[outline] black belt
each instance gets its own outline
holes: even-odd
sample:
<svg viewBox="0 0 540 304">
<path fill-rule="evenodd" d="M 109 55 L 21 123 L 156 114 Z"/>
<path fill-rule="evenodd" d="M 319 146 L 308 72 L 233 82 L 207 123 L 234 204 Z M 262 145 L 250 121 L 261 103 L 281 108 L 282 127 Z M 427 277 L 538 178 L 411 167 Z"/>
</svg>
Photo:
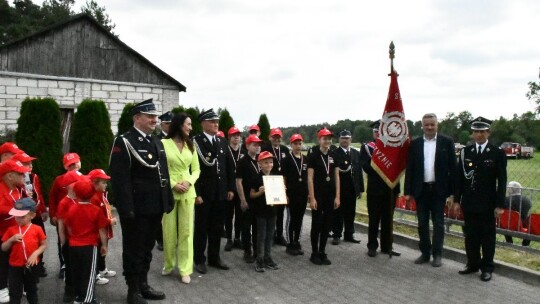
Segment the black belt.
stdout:
<svg viewBox="0 0 540 304">
<path fill-rule="evenodd" d="M 423 185 L 424 189 L 433 190 L 435 186 L 435 182 L 430 182 L 428 183 L 424 182 Z"/>
</svg>

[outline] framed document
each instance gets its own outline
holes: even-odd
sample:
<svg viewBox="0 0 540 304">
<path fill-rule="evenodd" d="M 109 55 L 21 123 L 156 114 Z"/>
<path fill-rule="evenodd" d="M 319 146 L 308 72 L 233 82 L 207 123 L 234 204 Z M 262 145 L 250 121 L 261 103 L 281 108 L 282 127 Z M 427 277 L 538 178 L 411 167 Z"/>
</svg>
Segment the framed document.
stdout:
<svg viewBox="0 0 540 304">
<path fill-rule="evenodd" d="M 283 176 L 279 175 L 266 175 L 262 177 L 265 190 L 265 196 L 267 205 L 287 205 L 287 200 L 284 182 Z"/>
</svg>

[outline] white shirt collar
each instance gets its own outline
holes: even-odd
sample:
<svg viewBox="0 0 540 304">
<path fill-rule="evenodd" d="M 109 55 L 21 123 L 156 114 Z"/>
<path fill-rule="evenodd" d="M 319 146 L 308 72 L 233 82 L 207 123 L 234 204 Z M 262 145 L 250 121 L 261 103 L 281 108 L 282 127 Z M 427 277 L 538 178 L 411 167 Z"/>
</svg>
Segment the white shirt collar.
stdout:
<svg viewBox="0 0 540 304">
<path fill-rule="evenodd" d="M 215 139 L 215 134 L 214 136 L 207 134 L 209 133 L 204 132 L 203 133 L 212 144 L 213 139 L 214 141 Z"/>
<path fill-rule="evenodd" d="M 350 150 L 350 146 L 348 149 L 341 146 L 340 146 L 345 152 L 349 152 Z"/>
<path fill-rule="evenodd" d="M 424 134 L 423 138 L 424 140 L 425 141 L 436 141 L 437 139 L 437 134 L 438 136 L 437 132 L 434 137 L 431 139 L 427 139 Z"/>
<path fill-rule="evenodd" d="M 135 127 L 134 127 L 145 139 L 146 137 L 147 136 L 151 134 L 147 134 L 139 129 Z"/>
<path fill-rule="evenodd" d="M 485 149 L 488 143 L 488 140 L 486 140 L 486 142 L 482 144 L 481 145 L 477 143 L 476 144 L 476 149 L 478 152 L 479 146 L 483 147 L 482 148 L 482 152 L 486 150 Z"/>
</svg>

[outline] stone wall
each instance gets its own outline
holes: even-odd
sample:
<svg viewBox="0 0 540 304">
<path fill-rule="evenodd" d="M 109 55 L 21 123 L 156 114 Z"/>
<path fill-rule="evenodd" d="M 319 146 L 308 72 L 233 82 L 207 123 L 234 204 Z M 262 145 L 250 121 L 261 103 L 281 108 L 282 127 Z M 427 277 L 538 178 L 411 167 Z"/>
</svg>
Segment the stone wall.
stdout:
<svg viewBox="0 0 540 304">
<path fill-rule="evenodd" d="M 6 72 L 0 72 L 0 134 L 9 129 L 16 129 L 20 106 L 23 100 L 28 97 L 52 97 L 59 103 L 60 108 L 75 108 L 85 99 L 89 98 L 104 101 L 109 111 L 113 133 L 117 132 L 117 124 L 125 104 L 131 102 L 139 102 L 153 97 L 159 112 L 171 110 L 179 104 L 179 91 L 176 87 L 145 84 L 141 84 L 62 77 Z"/>
</svg>

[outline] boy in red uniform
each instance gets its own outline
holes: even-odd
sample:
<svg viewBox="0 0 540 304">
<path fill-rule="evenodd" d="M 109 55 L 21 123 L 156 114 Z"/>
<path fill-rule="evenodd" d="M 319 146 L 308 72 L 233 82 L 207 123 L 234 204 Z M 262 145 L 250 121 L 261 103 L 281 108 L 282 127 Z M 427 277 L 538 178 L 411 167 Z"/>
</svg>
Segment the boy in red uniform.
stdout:
<svg viewBox="0 0 540 304">
<path fill-rule="evenodd" d="M 9 227 L 17 225 L 13 216 L 8 214 L 16 201 L 23 197 L 23 192 L 21 187 L 24 183 L 24 174 L 30 170 L 19 162 L 13 160 L 9 160 L 0 164 L 0 239 Z M 9 261 L 9 254 L 1 250 L 0 251 L 0 303 L 9 303 L 9 293 L 7 288 Z"/>
<path fill-rule="evenodd" d="M 49 211 L 50 221 L 52 225 L 57 226 L 57 208 L 60 202 L 67 194 L 66 189 L 60 186 L 63 175 L 59 175 L 54 179 L 49 195 Z M 67 172 L 72 171 L 78 171 L 81 167 L 81 163 L 79 155 L 75 153 L 66 153 L 63 158 L 63 164 L 64 168 Z M 58 255 L 60 263 L 60 271 L 58 277 L 63 280 L 65 272 L 65 267 L 64 258 L 62 255 L 62 250 L 60 242 L 60 238 L 58 235 Z M 57 228 L 57 234 L 58 232 L 58 226 Z"/>
<path fill-rule="evenodd" d="M 107 191 L 106 193 L 107 182 L 111 178 L 101 169 L 94 169 L 88 173 L 87 177 L 92 181 L 95 192 L 90 201 L 93 204 L 99 207 L 107 218 L 109 222 L 107 229 L 107 239 L 111 239 L 113 236 L 113 230 L 112 226 L 117 224 L 117 219 L 112 214 L 111 207 L 107 198 Z M 99 255 L 97 263 L 99 273 L 97 274 L 96 284 L 101 285 L 108 283 L 108 278 L 116 275 L 115 271 L 106 269 L 105 256 Z M 98 250 L 101 250 L 101 244 L 100 242 Z"/>
<path fill-rule="evenodd" d="M 24 153 L 24 151 L 19 149 L 17 145 L 11 142 L 6 142 L 1 145 L 0 146 L 0 163 L 2 163 L 10 159 L 15 155 L 20 153 Z"/>
<path fill-rule="evenodd" d="M 42 229 L 38 226 L 31 223 L 32 218 L 36 216 L 36 203 L 30 198 L 24 198 L 15 202 L 14 207 L 10 210 L 9 214 L 14 216 L 17 225 L 11 227 L 6 231 L 2 237 L 2 251 L 7 252 L 11 250 L 9 257 L 9 287 L 10 303 L 20 304 L 24 289 L 28 303 L 33 304 L 38 304 L 37 290 L 38 276 L 35 269 L 39 263 L 39 256 L 43 253 L 46 248 L 46 238 Z"/>
<path fill-rule="evenodd" d="M 12 159 L 21 162 L 24 166 L 29 168 L 31 170 L 25 174 L 25 188 L 26 196 L 32 198 L 36 204 L 36 216 L 32 219 L 32 223 L 41 227 L 46 236 L 46 233 L 44 224 L 48 219 L 48 211 L 43 198 L 42 193 L 40 180 L 37 174 L 31 171 L 33 168 L 32 161 L 36 159 L 23 152 L 18 154 L 14 155 Z M 36 268 L 37 275 L 41 277 L 46 277 L 47 275 L 43 260 L 43 253 L 40 257 L 40 264 Z"/>
<path fill-rule="evenodd" d="M 94 296 L 98 248 L 98 239 L 101 239 L 101 246 L 100 255 L 105 256 L 107 252 L 107 233 L 106 229 L 110 222 L 99 208 L 89 202 L 95 192 L 92 182 L 86 179 L 83 179 L 76 182 L 73 186 L 73 190 L 77 198 L 78 202 L 70 208 L 64 220 L 69 234 L 69 239 L 71 271 L 76 297 L 75 301 L 81 303 L 99 303 Z"/>
</svg>

